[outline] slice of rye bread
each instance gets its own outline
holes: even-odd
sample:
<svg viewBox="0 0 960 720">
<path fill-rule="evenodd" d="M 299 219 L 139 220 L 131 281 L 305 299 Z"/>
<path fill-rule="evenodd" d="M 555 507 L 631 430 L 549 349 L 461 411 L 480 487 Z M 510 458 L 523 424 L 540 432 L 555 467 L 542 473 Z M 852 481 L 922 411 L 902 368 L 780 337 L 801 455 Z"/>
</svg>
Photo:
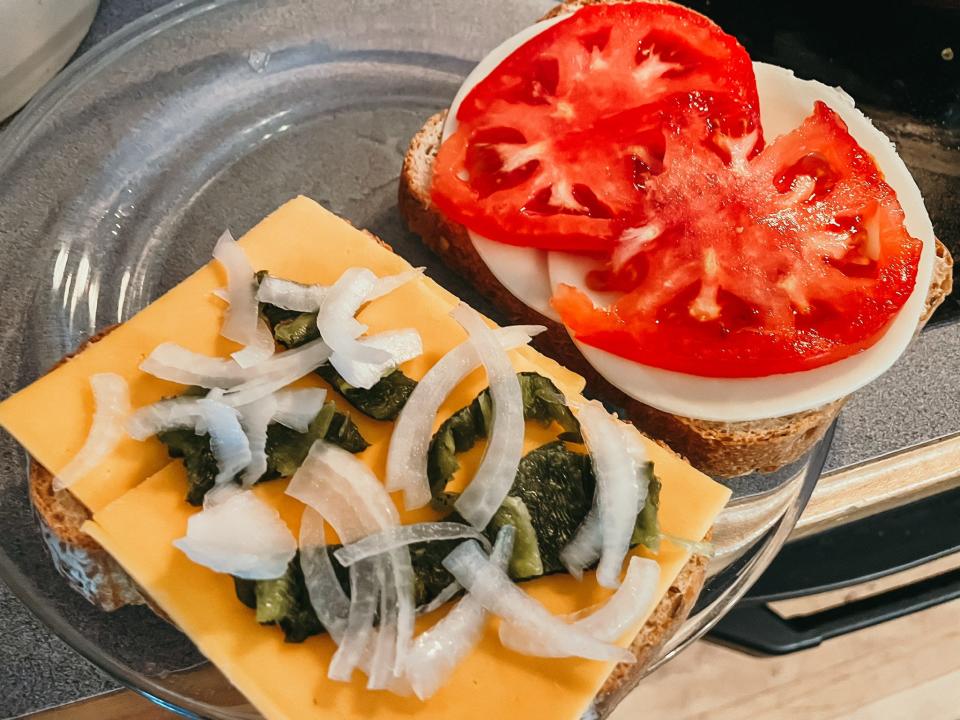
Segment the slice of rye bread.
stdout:
<svg viewBox="0 0 960 720">
<path fill-rule="evenodd" d="M 137 586 L 115 560 L 95 541 L 81 530 L 81 526 L 90 516 L 89 510 L 67 490 L 55 491 L 53 487 L 53 474 L 31 457 L 29 467 L 29 495 L 45 543 L 55 566 L 74 589 L 90 602 L 104 610 L 112 611 L 126 605 L 146 603 L 146 599 Z M 74 352 L 60 360 L 55 367 L 64 363 L 87 346 L 100 340 L 114 328 L 110 327 L 90 338 Z"/>
<path fill-rule="evenodd" d="M 81 530 L 82 524 L 91 517 L 89 510 L 66 490 L 53 491 L 53 474 L 31 457 L 29 473 L 29 493 L 42 536 L 55 566 L 73 588 L 91 603 L 105 611 L 112 611 L 127 605 L 146 604 L 162 618 L 169 620 L 106 550 Z M 634 664 L 620 664 L 615 667 L 595 698 L 592 707 L 595 717 L 606 717 L 615 706 L 640 680 L 661 646 L 672 636 L 688 616 L 705 582 L 707 558 L 693 555 L 684 566 L 633 641 L 630 647 L 638 661 Z M 64 363 L 89 344 L 95 343 L 110 332 L 112 326 L 92 337 L 73 353 L 63 358 L 57 365 Z"/>
<path fill-rule="evenodd" d="M 701 470 L 714 477 L 733 477 L 754 471 L 769 472 L 795 461 L 822 437 L 839 412 L 846 399 L 842 398 L 822 407 L 781 417 L 747 422 L 727 422 L 707 421 L 675 415 L 646 405 L 628 396 L 603 378 L 583 357 L 562 325 L 531 309 L 501 285 L 475 250 L 465 227 L 449 220 L 432 206 L 430 192 L 433 164 L 441 139 L 445 111 L 432 116 L 412 139 L 405 157 L 400 177 L 398 202 L 401 215 L 411 231 L 419 235 L 427 246 L 440 256 L 446 265 L 471 280 L 471 284 L 513 322 L 543 324 L 549 329 L 534 340 L 534 344 L 545 353 L 586 378 L 588 389 L 596 396 L 626 410 L 627 416 L 641 431 L 664 442 Z M 935 268 L 918 332 L 951 290 L 953 260 L 947 248 L 937 240 Z M 591 3 L 572 3 L 553 9 L 548 17 L 565 8 Z"/>
</svg>

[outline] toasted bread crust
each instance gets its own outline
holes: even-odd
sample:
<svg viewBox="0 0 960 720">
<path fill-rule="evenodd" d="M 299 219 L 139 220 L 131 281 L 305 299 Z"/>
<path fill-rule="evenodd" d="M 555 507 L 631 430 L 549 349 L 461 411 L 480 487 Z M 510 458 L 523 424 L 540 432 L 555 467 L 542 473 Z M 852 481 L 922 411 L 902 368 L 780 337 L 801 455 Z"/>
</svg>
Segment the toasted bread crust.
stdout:
<svg viewBox="0 0 960 720">
<path fill-rule="evenodd" d="M 579 352 L 562 325 L 532 310 L 499 283 L 474 248 L 464 227 L 449 220 L 433 208 L 430 197 L 432 163 L 438 149 L 445 111 L 430 118 L 411 142 L 401 172 L 398 196 L 399 209 L 407 225 L 450 267 L 471 280 L 479 291 L 514 322 L 543 324 L 549 329 L 535 340 L 536 345 L 562 364 L 583 375 L 594 394 L 625 409 L 628 417 L 644 432 L 663 441 L 703 471 L 715 477 L 733 477 L 755 471 L 771 471 L 797 460 L 822 437 L 843 406 L 846 397 L 816 409 L 767 420 L 744 422 L 721 422 L 692 419 L 658 410 L 633 399 L 601 377 Z M 936 266 L 921 327 L 952 288 L 952 258 L 943 244 L 938 241 Z"/>
<path fill-rule="evenodd" d="M 635 688 L 645 674 L 649 666 L 656 658 L 658 651 L 685 621 L 693 607 L 705 582 L 707 559 L 701 556 L 692 556 L 653 611 L 629 647 L 638 661 L 633 664 L 620 663 L 614 668 L 595 697 L 593 709 L 598 717 L 603 718 L 609 715 L 620 701 Z"/>
<path fill-rule="evenodd" d="M 113 558 L 97 543 L 80 528 L 90 516 L 89 511 L 66 490 L 58 491 L 53 490 L 53 474 L 31 457 L 29 472 L 29 494 L 42 536 L 56 568 L 67 580 L 72 587 L 90 602 L 103 610 L 112 611 L 129 604 L 142 604 L 146 601 L 134 582 Z M 57 365 L 61 365 L 85 347 L 98 341 L 110 332 L 111 327 L 92 337 L 72 354 L 63 358 Z"/>
</svg>

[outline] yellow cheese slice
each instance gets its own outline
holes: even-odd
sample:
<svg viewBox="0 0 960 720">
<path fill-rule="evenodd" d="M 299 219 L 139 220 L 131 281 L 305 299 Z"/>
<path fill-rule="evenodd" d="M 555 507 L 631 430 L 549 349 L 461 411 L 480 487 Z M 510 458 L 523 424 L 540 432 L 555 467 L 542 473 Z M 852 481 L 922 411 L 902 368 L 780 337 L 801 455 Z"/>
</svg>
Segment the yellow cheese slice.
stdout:
<svg viewBox="0 0 960 720">
<path fill-rule="evenodd" d="M 56 474 L 77 453 L 86 438 L 93 413 L 92 397 L 88 384 L 89 376 L 101 372 L 116 372 L 128 381 L 134 408 L 180 392 L 183 387 L 151 377 L 138 370 L 139 363 L 159 344 L 170 340 L 202 354 L 225 356 L 239 347 L 219 336 L 224 304 L 210 293 L 225 284 L 225 273 L 212 261 L 97 343 L 0 404 L 0 423 L 45 467 Z M 255 269 L 265 269 L 278 276 L 304 282 L 333 283 L 348 266 L 366 266 L 381 276 L 408 270 L 411 266 L 369 234 L 358 230 L 305 197 L 297 197 L 269 216 L 240 240 Z M 446 315 L 457 299 L 426 278 L 370 304 L 359 317 L 371 326 L 371 332 L 401 326 L 418 328 L 424 341 L 425 354 L 403 367 L 413 378 L 419 378 L 450 345 L 466 337 L 460 327 Z M 127 437 L 98 467 L 71 487 L 70 491 L 94 512 L 169 462 L 164 446 L 154 438 L 141 443 Z M 577 391 L 583 386 L 581 378 L 527 348 L 520 353 L 549 369 L 565 391 Z"/>
<path fill-rule="evenodd" d="M 185 474 L 180 462 L 168 463 L 162 447 L 156 440 L 141 444 L 129 441 L 72 489 L 96 513 L 84 529 L 109 551 L 154 600 L 267 718 L 288 720 L 311 718 L 474 718 L 486 720 L 507 713 L 520 717 L 579 718 L 610 670 L 610 665 L 574 659 L 534 659 L 510 653 L 500 647 L 492 620 L 481 643 L 438 694 L 428 702 L 366 691 L 359 675 L 351 685 L 329 682 L 325 676 L 333 647 L 326 637 L 314 637 L 299 645 L 285 643 L 278 628 L 257 625 L 253 612 L 236 600 L 231 579 L 191 562 L 170 544 L 184 534 L 188 517 L 198 510 L 185 503 Z M 65 464 L 84 440 L 91 412 L 86 383 L 93 372 L 118 372 L 130 381 L 136 406 L 179 391 L 177 386 L 152 379 L 136 370 L 140 361 L 158 343 L 171 339 L 199 352 L 224 355 L 235 347 L 217 337 L 223 309 L 209 292 L 224 283 L 218 269 L 208 265 L 116 331 L 57 370 L 0 405 L 0 421 L 45 465 L 55 471 Z M 309 200 L 297 198 L 262 222 L 241 240 L 255 267 L 303 282 L 333 282 L 346 267 L 363 265 L 384 276 L 410 267 L 399 257 Z M 424 354 L 403 367 L 415 379 L 466 336 L 448 314 L 457 299 L 427 279 L 406 286 L 367 307 L 359 317 L 375 331 L 416 326 L 424 340 Z M 728 491 L 654 443 L 647 443 L 662 484 L 660 520 L 665 531 L 679 537 L 701 539 L 729 497 Z M 523 587 L 557 613 L 570 612 L 590 606 L 608 596 L 589 576 L 583 583 L 561 575 L 526 583 Z M 582 379 L 527 347 L 510 353 L 515 369 L 537 371 L 552 378 L 566 395 L 575 396 L 583 387 Z M 382 478 L 392 424 L 374 421 L 354 412 L 352 416 L 371 445 L 361 457 Z M 295 533 L 303 506 L 283 494 L 285 480 L 258 485 L 256 492 L 277 508 Z M 486 384 L 481 370 L 465 379 L 444 405 L 434 425 L 470 401 Z M 665 591 L 688 558 L 688 552 L 666 542 L 656 559 L 661 567 L 660 595 Z M 474 470 L 483 450 L 479 447 L 461 457 L 461 471 L 453 483 L 462 485 Z M 527 451 L 553 437 L 549 430 L 530 425 L 526 440 Z M 431 510 L 402 514 L 406 523 L 430 517 Z M 422 619 L 419 630 L 433 620 Z"/>
<path fill-rule="evenodd" d="M 325 636 L 312 637 L 302 644 L 286 644 L 279 628 L 257 625 L 254 613 L 236 599 L 231 578 L 195 564 L 172 546 L 173 540 L 183 536 L 189 516 L 198 510 L 184 503 L 185 481 L 182 465 L 174 462 L 99 512 L 84 527 L 121 565 L 214 664 L 269 720 L 386 719 L 488 720 L 503 717 L 573 720 L 580 717 L 611 670 L 610 664 L 577 659 L 547 659 L 526 657 L 502 649 L 497 638 L 496 621 L 490 622 L 478 647 L 457 668 L 447 684 L 427 702 L 366 690 L 360 672 L 349 685 L 331 681 L 325 676 L 335 645 Z M 652 442 L 649 450 L 663 484 L 660 516 L 664 531 L 683 538 L 702 538 L 727 500 L 728 492 Z M 565 613 L 588 607 L 608 597 L 589 572 L 582 583 L 568 576 L 544 577 L 521 586 L 554 612 Z M 287 481 L 276 481 L 256 486 L 257 494 L 277 508 L 296 534 L 303 506 L 282 493 Z M 656 559 L 662 569 L 658 597 L 662 596 L 690 555 L 665 540 Z M 462 470 L 469 475 L 480 454 L 473 452 L 461 456 Z M 373 466 L 380 464 L 381 454 L 370 447 L 364 455 Z M 426 617 L 418 623 L 418 633 L 435 619 Z M 640 624 L 624 637 L 624 645 L 639 630 Z M 528 449 L 544 438 L 528 437 Z"/>
</svg>

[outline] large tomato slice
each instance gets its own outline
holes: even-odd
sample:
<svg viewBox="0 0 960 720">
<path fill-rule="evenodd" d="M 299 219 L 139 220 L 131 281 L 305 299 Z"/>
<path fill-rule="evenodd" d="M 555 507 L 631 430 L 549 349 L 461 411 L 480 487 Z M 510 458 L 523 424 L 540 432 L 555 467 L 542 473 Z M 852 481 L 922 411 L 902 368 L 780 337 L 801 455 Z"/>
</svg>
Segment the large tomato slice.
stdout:
<svg viewBox="0 0 960 720">
<path fill-rule="evenodd" d="M 750 58 L 736 40 L 699 14 L 679 6 L 654 3 L 588 5 L 525 43 L 470 91 L 457 111 L 458 130 L 442 144 L 434 168 L 433 201 L 443 214 L 482 235 L 505 243 L 546 248 L 592 252 L 605 250 L 637 210 L 646 180 L 664 151 L 660 125 L 669 121 L 664 109 L 676 104 L 675 97 L 695 91 L 721 93 L 731 98 L 723 120 L 725 132 L 737 136 L 751 134 L 760 146 L 757 92 Z M 613 137 L 624 116 L 642 119 L 626 146 Z"/>
<path fill-rule="evenodd" d="M 646 180 L 644 213 L 638 225 L 626 229 L 605 270 L 592 273 L 587 283 L 596 289 L 618 290 L 624 293 L 609 309 L 597 309 L 581 290 L 563 286 L 553 301 L 565 324 L 584 342 L 644 364 L 693 374 L 726 377 L 752 377 L 810 369 L 847 357 L 873 344 L 912 292 L 922 243 L 905 232 L 902 208 L 870 156 L 851 137 L 841 119 L 822 102 L 798 128 L 757 153 L 748 142 L 717 143 L 710 131 L 709 100 L 705 100 L 682 128 L 667 130 L 661 171 Z"/>
</svg>

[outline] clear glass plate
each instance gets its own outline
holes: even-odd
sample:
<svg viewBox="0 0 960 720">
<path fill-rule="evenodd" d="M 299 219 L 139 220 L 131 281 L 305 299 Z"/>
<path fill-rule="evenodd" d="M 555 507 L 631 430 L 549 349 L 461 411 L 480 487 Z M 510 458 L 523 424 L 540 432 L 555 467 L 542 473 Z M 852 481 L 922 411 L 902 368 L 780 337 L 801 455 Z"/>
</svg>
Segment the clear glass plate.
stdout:
<svg viewBox="0 0 960 720">
<path fill-rule="evenodd" d="M 415 265 L 426 265 L 434 279 L 495 317 L 497 313 L 403 228 L 396 209 L 397 177 L 408 141 L 428 116 L 448 105 L 466 73 L 486 51 L 542 14 L 550 5 L 540 0 L 499 0 L 494 3 L 288 0 L 177 1 L 117 33 L 76 62 L 14 121 L 0 143 L 0 302 L 7 319 L 0 337 L 0 380 L 3 396 L 33 380 L 94 331 L 126 319 L 207 260 L 216 237 L 227 226 L 239 235 L 288 198 L 302 192 L 381 237 Z M 27 496 L 25 454 L 8 436 L 0 441 L 0 577 L 59 637 L 119 681 L 187 715 L 223 718 L 255 717 L 255 713 L 180 633 L 142 606 L 102 614 L 72 592 L 49 563 Z M 829 441 L 825 439 L 802 461 L 772 476 L 755 475 L 733 481 L 735 497 L 713 532 L 718 551 L 697 609 L 661 653 L 655 667 L 706 632 L 761 573 L 791 531 L 818 477 Z"/>
</svg>

